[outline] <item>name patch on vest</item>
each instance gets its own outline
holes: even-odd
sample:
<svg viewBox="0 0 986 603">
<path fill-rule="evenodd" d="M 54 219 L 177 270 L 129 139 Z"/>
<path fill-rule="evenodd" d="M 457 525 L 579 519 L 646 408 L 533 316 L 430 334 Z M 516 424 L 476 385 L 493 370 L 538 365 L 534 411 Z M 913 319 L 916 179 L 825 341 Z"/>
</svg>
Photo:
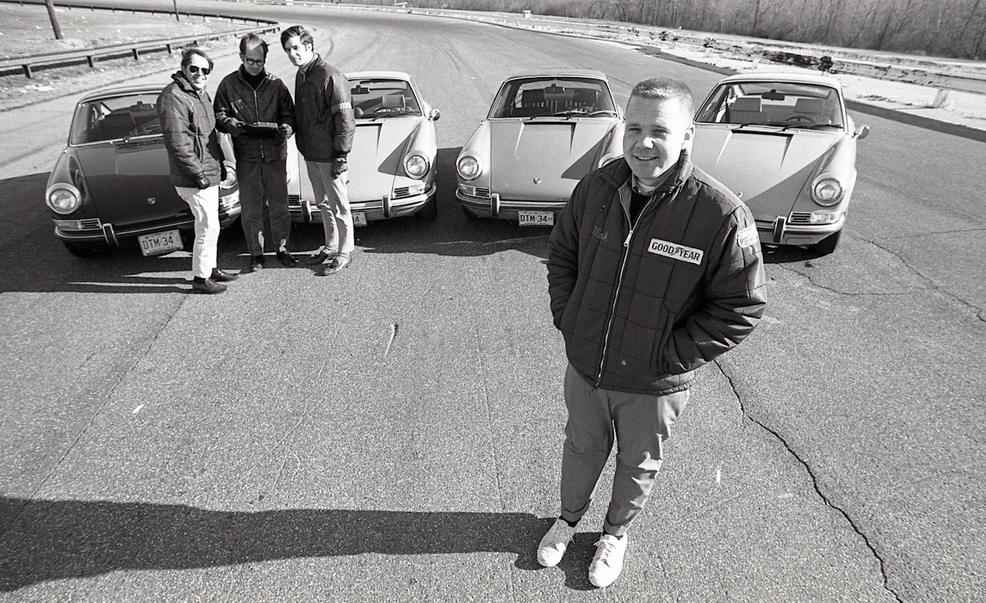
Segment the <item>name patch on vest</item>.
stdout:
<svg viewBox="0 0 986 603">
<path fill-rule="evenodd" d="M 752 246 L 758 241 L 758 235 L 756 226 L 750 226 L 741 230 L 737 233 L 736 240 L 738 246 L 743 247 Z"/>
<path fill-rule="evenodd" d="M 652 239 L 649 246 L 648 252 L 697 265 L 701 264 L 704 252 L 701 250 L 658 239 Z"/>
</svg>

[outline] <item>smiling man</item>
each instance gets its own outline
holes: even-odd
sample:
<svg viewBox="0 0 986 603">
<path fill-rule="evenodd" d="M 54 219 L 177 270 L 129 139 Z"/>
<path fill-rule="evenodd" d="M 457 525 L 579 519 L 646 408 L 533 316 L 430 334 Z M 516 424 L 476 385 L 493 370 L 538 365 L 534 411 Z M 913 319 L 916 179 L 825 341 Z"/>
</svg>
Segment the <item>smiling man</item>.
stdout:
<svg viewBox="0 0 986 603">
<path fill-rule="evenodd" d="M 623 157 L 585 176 L 575 189 L 549 238 L 548 275 L 550 302 L 554 323 L 564 337 L 568 362 L 563 388 L 568 417 L 562 460 L 560 515 L 538 545 L 537 556 L 542 566 L 558 565 L 582 518 L 615 441 L 618 445 L 613 489 L 600 538 L 588 573 L 591 584 L 603 588 L 613 583 L 622 571 L 629 526 L 647 501 L 665 454 L 664 445 L 687 403 L 695 370 L 740 343 L 757 325 L 765 307 L 762 258 L 754 218 L 736 196 L 691 164 L 688 153 L 692 137 L 693 98 L 686 85 L 673 80 L 649 79 L 633 88 L 626 111 Z"/>
</svg>

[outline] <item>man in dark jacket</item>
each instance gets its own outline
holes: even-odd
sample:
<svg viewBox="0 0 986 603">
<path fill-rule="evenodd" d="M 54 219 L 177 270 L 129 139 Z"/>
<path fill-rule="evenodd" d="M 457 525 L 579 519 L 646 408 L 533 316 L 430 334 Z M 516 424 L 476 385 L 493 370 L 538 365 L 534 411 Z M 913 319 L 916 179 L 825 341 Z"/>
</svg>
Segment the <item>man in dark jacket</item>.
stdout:
<svg viewBox="0 0 986 603">
<path fill-rule="evenodd" d="M 536 554 L 542 566 L 558 564 L 584 513 L 615 439 L 618 444 L 613 490 L 601 536 L 589 570 L 590 583 L 602 588 L 614 583 L 622 570 L 629 525 L 646 503 L 663 458 L 663 444 L 687 403 L 694 370 L 740 343 L 757 325 L 765 306 L 762 258 L 754 218 L 737 197 L 689 162 L 693 100 L 686 85 L 672 80 L 653 79 L 640 82 L 631 93 L 626 112 L 623 158 L 592 172 L 580 181 L 550 236 L 548 262 L 549 294 L 554 323 L 564 337 L 568 362 L 564 388 L 568 417 L 562 462 L 561 515 L 541 540 Z"/>
<path fill-rule="evenodd" d="M 190 207 L 194 218 L 195 240 L 193 246 L 193 291 L 205 293 L 221 293 L 227 289 L 223 282 L 234 280 L 237 276 L 219 270 L 216 266 L 217 245 L 220 228 L 218 209 L 223 157 L 215 131 L 215 117 L 211 100 L 205 88 L 214 61 L 200 49 L 189 48 L 182 52 L 180 70 L 172 76 L 173 82 L 163 89 L 157 100 L 156 106 L 168 155 L 171 181 L 177 192 Z"/>
<path fill-rule="evenodd" d="M 286 166 L 287 148 L 286 141 L 294 132 L 294 104 L 287 88 L 283 82 L 265 70 L 268 48 L 267 42 L 251 32 L 240 39 L 241 66 L 222 80 L 217 90 L 214 104 L 218 130 L 231 134 L 240 189 L 241 221 L 250 258 L 248 273 L 264 267 L 264 216 L 269 217 L 270 237 L 277 245 L 276 256 L 284 266 L 294 266 L 298 261 L 286 250 L 291 226 L 288 199 Z"/>
<path fill-rule="evenodd" d="M 343 73 L 327 63 L 315 51 L 311 32 L 303 26 L 297 25 L 285 29 L 281 35 L 281 44 L 293 64 L 298 67 L 295 84 L 297 147 L 305 160 L 323 225 L 325 237 L 324 246 L 309 258 L 308 264 L 321 264 L 329 259 L 330 264 L 319 271 L 319 275 L 333 274 L 349 265 L 354 246 L 354 227 L 348 199 L 348 158 L 355 130 L 355 120 L 351 103 L 349 82 Z"/>
</svg>

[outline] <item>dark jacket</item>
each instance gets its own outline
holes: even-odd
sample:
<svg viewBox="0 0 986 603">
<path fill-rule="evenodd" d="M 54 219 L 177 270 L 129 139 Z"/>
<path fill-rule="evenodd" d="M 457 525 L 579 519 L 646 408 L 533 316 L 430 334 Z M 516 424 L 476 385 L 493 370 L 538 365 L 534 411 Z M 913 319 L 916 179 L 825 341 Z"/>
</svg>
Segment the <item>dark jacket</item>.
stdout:
<svg viewBox="0 0 986 603">
<path fill-rule="evenodd" d="M 317 53 L 311 62 L 297 71 L 295 86 L 296 125 L 296 142 L 299 151 L 306 160 L 324 162 L 340 157 L 347 157 L 352 145 L 355 128 L 355 120 L 351 103 L 349 82 L 343 73 L 325 62 Z"/>
<path fill-rule="evenodd" d="M 158 97 L 156 106 L 168 155 L 172 185 L 184 187 L 197 187 L 198 178 L 203 175 L 211 186 L 220 184 L 221 162 L 223 158 L 215 127 L 215 117 L 211 100 L 207 91 L 197 92 L 180 71 L 172 75 L 173 82 L 167 85 Z"/>
<path fill-rule="evenodd" d="M 615 161 L 581 179 L 549 237 L 548 276 L 553 324 L 562 331 L 570 364 L 597 388 L 660 395 L 689 388 L 695 369 L 738 344 L 754 329 L 765 309 L 765 283 L 759 239 L 751 212 L 735 195 L 692 165 L 684 153 L 674 172 L 643 208 L 632 231 L 629 226 L 630 168 L 624 160 Z"/>
<path fill-rule="evenodd" d="M 214 102 L 217 127 L 220 131 L 232 134 L 231 127 L 236 120 L 249 124 L 260 122 L 269 122 L 288 126 L 292 133 L 295 125 L 293 101 L 286 85 L 278 78 L 268 73 L 255 90 L 247 81 L 243 66 L 227 76 L 219 83 Z M 231 136 L 236 160 L 259 162 L 271 162 L 285 159 L 287 155 L 286 137 L 279 133 L 273 137 L 259 137 L 245 134 Z"/>
</svg>

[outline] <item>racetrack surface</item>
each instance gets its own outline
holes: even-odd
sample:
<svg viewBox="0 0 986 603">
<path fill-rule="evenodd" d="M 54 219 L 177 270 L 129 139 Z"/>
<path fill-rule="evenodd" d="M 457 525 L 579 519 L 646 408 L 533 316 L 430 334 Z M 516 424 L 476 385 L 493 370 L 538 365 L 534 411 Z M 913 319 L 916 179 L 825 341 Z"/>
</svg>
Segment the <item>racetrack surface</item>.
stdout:
<svg viewBox="0 0 986 603">
<path fill-rule="evenodd" d="M 229 5 L 229 10 L 318 26 L 317 49 L 342 70 L 393 69 L 411 72 L 427 100 L 443 113 L 438 123 L 440 189 L 438 221 L 396 220 L 359 229 L 354 265 L 333 278 L 315 278 L 309 269 L 269 267 L 234 282 L 224 296 L 187 296 L 188 254 L 145 259 L 135 248 L 80 261 L 55 242 L 42 200 L 47 173 L 64 142 L 74 98 L 0 114 L 5 137 L 0 143 L 0 250 L 6 260 L 0 282 L 0 599 L 404 600 L 561 601 L 974 600 L 984 591 L 984 415 L 986 323 L 983 143 L 865 115 L 855 115 L 873 131 L 861 144 L 854 204 L 840 250 L 821 259 L 799 250 L 768 250 L 769 303 L 766 318 L 746 343 L 703 371 L 649 506 L 633 526 L 625 574 L 607 591 L 592 590 L 585 577 L 610 487 L 606 478 L 561 569 L 538 570 L 533 549 L 556 513 L 564 407 L 560 396 L 565 354 L 548 312 L 544 262 L 547 231 L 463 218 L 453 197 L 455 154 L 487 110 L 498 82 L 511 73 L 554 66 L 606 71 L 622 104 L 634 83 L 653 74 L 683 78 L 701 99 L 719 76 L 615 46 L 453 20 L 330 9 Z M 235 227 L 221 238 L 220 267 L 245 266 L 243 237 Z M 291 248 L 310 251 L 322 237 L 318 226 L 295 226 Z M 294 72 L 275 44 L 268 68 L 290 82 Z M 217 60 L 218 75 L 234 70 L 238 60 L 230 54 Z"/>
</svg>

